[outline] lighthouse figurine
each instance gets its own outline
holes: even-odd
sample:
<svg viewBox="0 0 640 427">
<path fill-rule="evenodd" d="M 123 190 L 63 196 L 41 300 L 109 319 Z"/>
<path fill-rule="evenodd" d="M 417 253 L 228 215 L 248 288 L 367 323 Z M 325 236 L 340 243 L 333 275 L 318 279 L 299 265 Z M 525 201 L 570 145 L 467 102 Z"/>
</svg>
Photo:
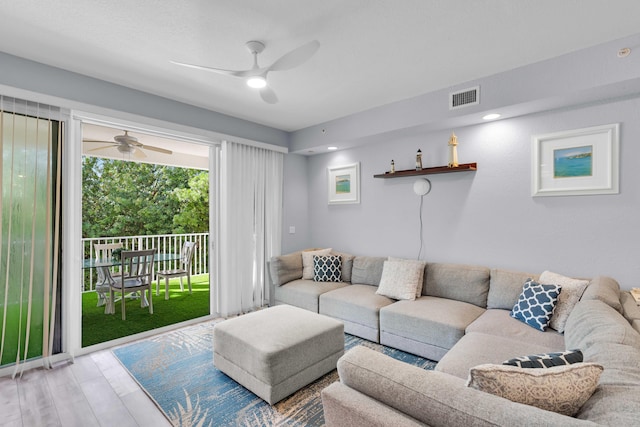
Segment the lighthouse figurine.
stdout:
<svg viewBox="0 0 640 427">
<path fill-rule="evenodd" d="M 416 156 L 416 170 L 418 170 L 418 171 L 423 169 L 422 162 L 422 153 L 420 149 L 418 149 Z"/>
<path fill-rule="evenodd" d="M 457 138 L 453 132 L 452 131 L 451 137 L 450 137 L 448 142 L 449 150 L 449 160 L 448 167 L 450 168 L 454 167 L 458 167 L 457 144 L 458 146 Z"/>
</svg>

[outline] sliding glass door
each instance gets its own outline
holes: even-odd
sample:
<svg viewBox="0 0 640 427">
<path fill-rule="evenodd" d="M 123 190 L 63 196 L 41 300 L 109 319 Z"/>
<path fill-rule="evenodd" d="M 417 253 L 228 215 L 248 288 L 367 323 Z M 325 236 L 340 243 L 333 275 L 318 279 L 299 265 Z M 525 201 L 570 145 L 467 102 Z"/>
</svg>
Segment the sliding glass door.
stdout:
<svg viewBox="0 0 640 427">
<path fill-rule="evenodd" d="M 60 338 L 54 326 L 58 324 L 60 295 L 58 290 L 60 217 L 59 213 L 60 185 L 59 169 L 63 126 L 61 120 L 51 118 L 60 114 L 57 110 L 42 105 L 0 96 L 0 185 L 2 192 L 0 211 L 0 367 L 11 365 L 17 366 L 29 359 L 48 356 L 60 350 Z"/>
</svg>

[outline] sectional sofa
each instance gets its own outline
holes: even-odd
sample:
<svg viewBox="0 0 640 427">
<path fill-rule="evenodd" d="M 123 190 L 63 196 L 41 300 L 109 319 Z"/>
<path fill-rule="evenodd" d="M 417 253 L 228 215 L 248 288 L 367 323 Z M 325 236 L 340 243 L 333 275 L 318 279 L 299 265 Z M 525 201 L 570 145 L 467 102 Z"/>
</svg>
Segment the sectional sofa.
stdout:
<svg viewBox="0 0 640 427">
<path fill-rule="evenodd" d="M 539 275 L 477 266 L 425 262 L 419 297 L 400 301 L 377 293 L 387 258 L 358 256 L 329 251 L 341 259 L 341 281 L 320 282 L 310 279 L 303 260 L 311 251 L 301 251 L 272 258 L 270 265 L 271 284 L 270 295 L 272 304 L 290 304 L 342 320 L 347 333 L 438 361 L 435 371 L 425 371 L 362 347 L 347 352 L 338 363 L 340 381 L 323 390 L 322 396 L 327 426 L 386 425 L 421 425 L 438 426 L 461 425 L 640 425 L 640 310 L 628 292 L 622 292 L 614 279 L 602 276 L 591 279 L 570 312 L 564 313 L 563 334 L 550 328 L 543 332 L 511 317 L 510 313 L 523 291 L 523 285 L 527 279 L 539 280 Z M 529 375 L 543 371 L 560 375 L 579 366 L 571 365 L 550 370 L 502 367 L 502 362 L 516 357 L 544 353 L 560 352 L 574 348 L 582 352 L 585 368 L 598 370 L 595 392 L 569 416 L 521 403 L 517 403 L 473 386 L 471 371 L 481 373 L 510 370 L 506 375 Z M 542 399 L 555 398 L 563 393 L 546 384 L 540 391 Z M 582 381 L 581 372 L 575 372 Z"/>
</svg>

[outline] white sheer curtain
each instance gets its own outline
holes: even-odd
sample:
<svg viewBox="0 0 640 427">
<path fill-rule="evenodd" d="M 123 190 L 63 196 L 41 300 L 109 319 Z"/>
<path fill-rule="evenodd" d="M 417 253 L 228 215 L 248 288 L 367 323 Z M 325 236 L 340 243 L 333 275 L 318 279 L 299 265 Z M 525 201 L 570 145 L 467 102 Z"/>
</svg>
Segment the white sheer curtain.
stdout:
<svg viewBox="0 0 640 427">
<path fill-rule="evenodd" d="M 220 175 L 216 210 L 218 235 L 214 237 L 218 243 L 215 253 L 214 289 L 216 310 L 219 315 L 226 316 L 247 312 L 263 305 L 268 301 L 268 280 L 267 261 L 274 255 L 280 253 L 282 212 L 283 164 L 283 154 L 275 151 L 231 142 L 222 142 L 219 160 Z"/>
</svg>

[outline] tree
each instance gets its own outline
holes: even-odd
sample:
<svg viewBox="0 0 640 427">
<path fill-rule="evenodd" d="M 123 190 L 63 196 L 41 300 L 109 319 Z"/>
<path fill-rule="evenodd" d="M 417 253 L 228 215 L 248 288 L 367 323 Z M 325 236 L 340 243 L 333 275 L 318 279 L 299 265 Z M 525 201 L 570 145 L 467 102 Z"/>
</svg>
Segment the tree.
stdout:
<svg viewBox="0 0 640 427">
<path fill-rule="evenodd" d="M 92 237 L 98 235 L 98 231 L 101 227 L 100 221 L 102 217 L 102 207 L 105 202 L 102 192 L 100 181 L 101 181 L 101 166 L 99 163 L 100 159 L 93 157 L 84 157 L 82 170 L 83 186 L 82 198 L 83 216 L 83 237 Z"/>
<path fill-rule="evenodd" d="M 186 233 L 188 229 L 191 232 L 206 232 L 209 228 L 209 178 L 207 172 L 201 172 L 189 179 L 188 188 L 178 188 L 174 189 L 173 193 L 180 203 L 180 211 L 173 217 L 174 233 Z"/>
<path fill-rule="evenodd" d="M 188 202 L 190 212 L 198 212 L 198 219 L 189 221 L 179 220 L 176 228 L 174 217 L 182 212 L 184 208 L 182 200 L 178 196 L 180 189 L 189 189 L 192 178 L 201 175 L 207 177 L 203 180 L 208 184 L 208 172 L 190 169 L 91 157 L 84 157 L 83 162 L 83 237 L 101 237 L 185 233 L 208 230 L 208 196 L 202 200 L 203 206 L 196 206 L 198 202 L 194 199 Z"/>
</svg>

